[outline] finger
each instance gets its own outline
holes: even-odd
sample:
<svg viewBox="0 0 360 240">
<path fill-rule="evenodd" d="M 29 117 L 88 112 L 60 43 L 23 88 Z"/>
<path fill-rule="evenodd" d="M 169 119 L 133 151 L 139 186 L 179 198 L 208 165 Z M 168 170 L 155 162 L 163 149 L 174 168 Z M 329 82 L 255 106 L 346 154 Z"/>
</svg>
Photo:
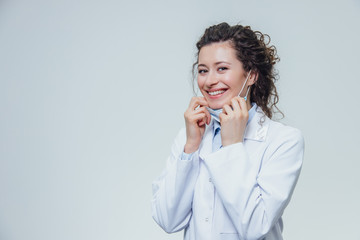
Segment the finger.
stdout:
<svg viewBox="0 0 360 240">
<path fill-rule="evenodd" d="M 205 107 L 201 107 L 195 110 L 191 110 L 189 108 L 185 113 L 184 115 L 185 119 L 186 119 L 191 122 L 197 122 L 202 119 L 204 119 L 204 123 L 209 122 L 207 112 L 208 112 L 206 108 Z"/>
<path fill-rule="evenodd" d="M 206 115 L 204 116 L 206 117 L 200 118 L 202 119 L 198 121 L 198 126 L 200 127 L 204 126 L 207 122 L 208 121 Z"/>
<path fill-rule="evenodd" d="M 234 112 L 239 113 L 241 110 L 240 106 L 240 102 L 238 100 L 239 97 L 234 97 L 236 98 L 232 98 L 231 101 L 231 105 Z"/>
<path fill-rule="evenodd" d="M 200 106 L 209 106 L 208 102 L 207 101 L 202 99 L 198 99 L 196 102 L 197 105 Z"/>
<path fill-rule="evenodd" d="M 199 114 L 194 114 L 191 118 L 190 120 L 193 122 L 197 122 L 203 120 L 205 120 L 206 116 L 206 114 L 204 113 L 197 113 Z"/>
<path fill-rule="evenodd" d="M 196 109 L 194 113 L 197 113 L 195 114 L 202 112 L 206 114 L 206 123 L 209 124 L 211 119 L 211 116 L 209 112 L 206 107 L 200 107 Z"/>
<path fill-rule="evenodd" d="M 210 124 L 211 116 L 209 112 L 206 108 L 204 108 L 204 112 L 206 115 L 206 123 L 209 125 Z"/>
<path fill-rule="evenodd" d="M 219 116 L 220 123 L 222 123 L 224 119 L 226 116 L 226 114 L 222 113 L 220 113 Z"/>
<path fill-rule="evenodd" d="M 207 109 L 206 108 L 202 106 L 203 107 L 200 107 L 194 110 L 195 115 L 196 114 L 202 112 L 206 114 Z"/>
<path fill-rule="evenodd" d="M 199 97 L 197 98 L 201 101 L 203 101 L 207 104 L 205 105 L 208 105 L 208 103 L 205 97 Z"/>
<path fill-rule="evenodd" d="M 206 98 L 200 97 L 193 97 L 190 102 L 189 107 L 190 108 L 194 110 L 198 107 L 201 106 L 208 106 L 208 104 L 206 100 L 204 99 Z"/>
<path fill-rule="evenodd" d="M 197 100 L 198 102 L 198 97 L 192 97 L 189 104 L 189 108 L 194 108 L 196 105 Z"/>
<path fill-rule="evenodd" d="M 204 119 L 203 118 L 202 121 L 201 119 L 198 123 L 199 128 L 200 127 L 206 124 L 205 123 Z"/>
<path fill-rule="evenodd" d="M 200 112 L 205 113 L 204 124 L 205 122 L 208 126 L 210 124 L 211 116 L 208 110 L 204 107 L 201 107 L 197 110 L 200 110 Z"/>
<path fill-rule="evenodd" d="M 249 113 L 248 112 L 248 111 L 245 99 L 243 98 L 239 98 L 238 101 L 240 105 L 241 111 L 245 114 Z"/>
<path fill-rule="evenodd" d="M 226 113 L 224 114 L 229 115 L 233 113 L 233 111 L 231 107 L 229 105 L 225 104 L 223 107 L 223 113 Z"/>
</svg>

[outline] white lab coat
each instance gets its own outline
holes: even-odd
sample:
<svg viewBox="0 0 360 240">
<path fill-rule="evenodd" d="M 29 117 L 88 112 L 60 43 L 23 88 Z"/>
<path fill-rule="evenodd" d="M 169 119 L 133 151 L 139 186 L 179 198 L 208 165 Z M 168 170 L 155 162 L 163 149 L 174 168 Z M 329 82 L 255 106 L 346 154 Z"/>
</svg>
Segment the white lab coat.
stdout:
<svg viewBox="0 0 360 240">
<path fill-rule="evenodd" d="M 299 176 L 303 160 L 304 142 L 301 132 L 296 129 L 271 120 L 265 116 L 265 120 L 261 125 L 260 120 L 264 115 L 259 107 L 254 116 L 247 126 L 243 143 L 237 143 L 222 148 L 212 153 L 213 121 L 206 127 L 201 145 L 189 161 L 180 159 L 186 142 L 186 132 L 184 128 L 180 131 L 173 144 L 166 168 L 158 179 L 153 182 L 152 214 L 155 221 L 168 233 L 176 232 L 185 229 L 184 240 L 209 240 L 232 239 L 250 240 L 254 239 L 281 240 L 283 226 L 281 216 L 290 199 Z"/>
</svg>

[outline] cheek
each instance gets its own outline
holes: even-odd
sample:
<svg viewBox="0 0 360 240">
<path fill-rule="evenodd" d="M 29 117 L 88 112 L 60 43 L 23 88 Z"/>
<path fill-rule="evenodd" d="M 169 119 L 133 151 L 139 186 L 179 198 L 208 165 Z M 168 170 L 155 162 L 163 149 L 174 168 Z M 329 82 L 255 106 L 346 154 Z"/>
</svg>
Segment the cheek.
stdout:
<svg viewBox="0 0 360 240">
<path fill-rule="evenodd" d="M 223 78 L 223 82 L 227 85 L 233 87 L 235 85 L 236 85 L 237 82 L 233 75 L 229 74 L 227 76 L 226 74 Z"/>
<path fill-rule="evenodd" d="M 197 83 L 200 90 L 202 90 L 202 88 L 204 84 L 205 81 L 201 78 L 198 77 L 197 79 Z"/>
<path fill-rule="evenodd" d="M 241 81 L 240 77 L 237 75 L 228 75 L 228 77 L 227 75 L 225 79 L 224 77 L 224 83 L 228 85 L 231 89 L 235 90 L 239 88 L 240 89 L 242 84 Z"/>
</svg>

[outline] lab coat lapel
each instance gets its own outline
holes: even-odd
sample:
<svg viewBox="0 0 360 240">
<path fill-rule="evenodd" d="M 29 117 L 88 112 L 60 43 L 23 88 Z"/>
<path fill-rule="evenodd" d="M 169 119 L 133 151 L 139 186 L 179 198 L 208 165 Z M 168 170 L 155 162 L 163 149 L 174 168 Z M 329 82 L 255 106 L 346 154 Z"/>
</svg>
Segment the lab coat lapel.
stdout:
<svg viewBox="0 0 360 240">
<path fill-rule="evenodd" d="M 264 114 L 260 108 L 257 108 L 254 116 L 248 124 L 246 130 L 245 129 L 244 139 L 247 140 L 251 140 L 258 141 L 260 142 L 265 141 L 268 131 L 269 125 L 269 120 Z M 266 120 L 262 123 L 260 123 L 262 116 Z"/>
</svg>

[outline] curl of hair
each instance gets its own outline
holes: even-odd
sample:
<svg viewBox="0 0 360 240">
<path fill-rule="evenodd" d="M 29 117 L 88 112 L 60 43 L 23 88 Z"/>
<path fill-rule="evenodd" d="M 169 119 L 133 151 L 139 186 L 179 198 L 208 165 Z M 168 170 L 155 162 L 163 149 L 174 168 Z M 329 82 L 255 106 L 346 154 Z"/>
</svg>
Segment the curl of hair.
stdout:
<svg viewBox="0 0 360 240">
<path fill-rule="evenodd" d="M 277 54 L 276 47 L 272 45 L 270 46 L 270 36 L 257 31 L 253 31 L 249 26 L 236 25 L 232 26 L 226 23 L 220 23 L 220 24 L 212 26 L 206 29 L 205 32 L 196 45 L 198 51 L 196 55 L 197 60 L 193 65 L 192 71 L 194 80 L 196 76 L 196 68 L 198 61 L 199 53 L 202 47 L 214 43 L 229 41 L 232 47 L 235 49 L 237 58 L 242 63 L 246 73 L 251 70 L 257 74 L 257 79 L 250 90 L 250 97 L 251 101 L 256 103 L 263 111 L 267 117 L 272 118 L 274 113 L 277 112 L 284 116 L 283 114 L 276 105 L 278 103 L 279 99 L 275 84 L 278 78 L 278 74 L 275 70 L 274 65 L 280 60 Z"/>
</svg>

